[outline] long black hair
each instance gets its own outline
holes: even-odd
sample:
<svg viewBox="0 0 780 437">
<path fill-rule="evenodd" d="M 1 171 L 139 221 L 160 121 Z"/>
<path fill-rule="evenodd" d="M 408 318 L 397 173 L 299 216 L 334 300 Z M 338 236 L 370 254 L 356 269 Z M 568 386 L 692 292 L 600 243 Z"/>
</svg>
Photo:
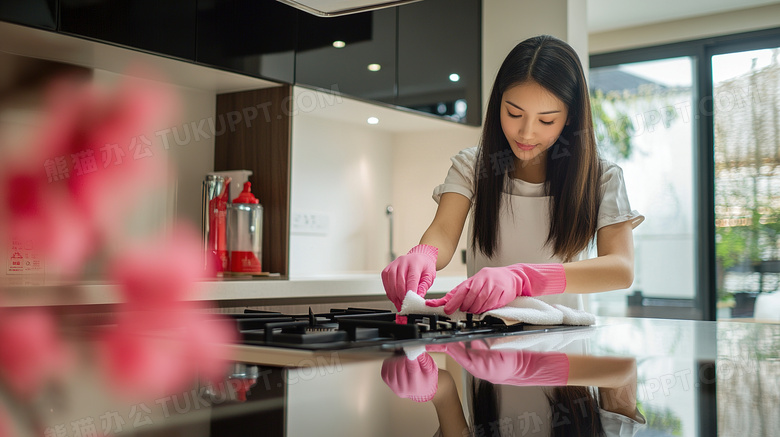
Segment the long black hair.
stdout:
<svg viewBox="0 0 780 437">
<path fill-rule="evenodd" d="M 496 172 L 492 165 L 497 156 L 506 156 L 507 150 L 511 155 L 512 149 L 503 133 L 500 120 L 502 96 L 507 89 L 524 83 L 535 82 L 553 94 L 567 106 L 569 119 L 557 141 L 546 153 L 546 195 L 551 196 L 550 223 L 547 244 L 551 245 L 555 254 L 568 261 L 586 248 L 596 231 L 598 206 L 601 199 L 599 180 L 601 172 L 593 129 L 589 95 L 581 63 L 573 47 L 558 39 L 547 34 L 522 41 L 507 55 L 498 72 L 489 98 L 474 175 L 475 190 L 472 246 L 491 258 L 496 252 L 498 244 L 498 221 L 503 190 L 511 183 L 510 166 L 504 166 L 503 172 Z"/>
<path fill-rule="evenodd" d="M 552 388 L 547 396 L 551 411 L 551 437 L 567 437 L 571 436 L 592 437 L 601 437 L 605 436 L 599 413 L 599 406 L 592 388 L 580 386 L 561 386 Z M 472 378 L 471 392 L 472 414 L 471 435 L 478 435 L 482 432 L 500 435 L 500 425 L 498 398 L 501 387 L 484 380 Z"/>
</svg>

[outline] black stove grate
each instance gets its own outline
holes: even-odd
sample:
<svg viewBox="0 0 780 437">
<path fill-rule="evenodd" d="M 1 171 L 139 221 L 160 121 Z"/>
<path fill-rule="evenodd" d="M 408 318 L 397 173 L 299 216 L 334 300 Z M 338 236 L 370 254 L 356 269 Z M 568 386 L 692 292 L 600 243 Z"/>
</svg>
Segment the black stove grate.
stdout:
<svg viewBox="0 0 780 437">
<path fill-rule="evenodd" d="M 244 344 L 274 347 L 294 348 L 312 350 L 328 350 L 391 345 L 411 340 L 426 342 L 441 342 L 472 339 L 478 337 L 509 335 L 529 331 L 538 332 L 552 329 L 519 324 L 507 326 L 501 319 L 489 316 L 477 320 L 470 314 L 465 321 L 455 321 L 445 316 L 421 314 L 408 315 L 405 324 L 396 323 L 396 313 L 386 310 L 351 308 L 333 309 L 326 313 L 314 313 L 289 315 L 277 312 L 246 310 L 244 314 L 231 315 Z"/>
</svg>

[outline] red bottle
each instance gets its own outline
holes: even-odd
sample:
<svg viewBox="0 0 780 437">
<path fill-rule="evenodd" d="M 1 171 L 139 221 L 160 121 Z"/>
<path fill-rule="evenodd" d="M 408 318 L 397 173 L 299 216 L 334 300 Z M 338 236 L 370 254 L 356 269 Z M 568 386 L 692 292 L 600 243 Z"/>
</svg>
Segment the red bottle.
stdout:
<svg viewBox="0 0 780 437">
<path fill-rule="evenodd" d="M 208 201 L 209 214 L 208 215 L 209 222 L 208 241 L 208 260 L 215 273 L 223 272 L 228 270 L 228 258 L 226 228 L 227 216 L 227 212 L 230 178 L 225 178 L 224 182 L 222 185 L 223 190 Z"/>
<path fill-rule="evenodd" d="M 243 192 L 228 206 L 228 230 L 227 234 L 230 254 L 230 271 L 242 273 L 261 273 L 262 243 L 263 209 L 258 200 L 251 192 L 251 182 L 245 182 Z"/>
</svg>

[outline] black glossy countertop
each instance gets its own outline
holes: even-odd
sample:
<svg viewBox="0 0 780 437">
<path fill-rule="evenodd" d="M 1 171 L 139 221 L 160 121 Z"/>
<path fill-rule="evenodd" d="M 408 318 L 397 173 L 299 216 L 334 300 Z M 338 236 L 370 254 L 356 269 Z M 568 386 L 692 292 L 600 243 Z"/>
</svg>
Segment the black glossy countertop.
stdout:
<svg viewBox="0 0 780 437">
<path fill-rule="evenodd" d="M 241 389 L 215 394 L 195 391 L 144 403 L 151 412 L 139 423 L 140 404 L 107 407 L 105 403 L 78 412 L 74 405 L 52 412 L 45 422 L 53 428 L 59 423 L 73 436 L 73 418 L 93 416 L 98 432 L 105 423 L 107 408 L 124 418 L 123 432 L 145 431 L 144 435 L 206 435 L 431 436 L 438 430 L 437 404 L 448 389 L 469 417 L 469 371 L 482 378 L 499 380 L 503 394 L 506 386 L 577 385 L 612 389 L 610 393 L 645 419 L 636 436 L 774 436 L 780 427 L 780 324 L 717 322 L 628 318 L 598 318 L 596 326 L 568 331 L 518 335 L 442 345 L 409 344 L 404 351 L 394 348 L 315 353 L 264 348 L 235 347 L 236 373 L 257 371 L 255 381 L 246 382 L 248 402 L 239 402 Z M 499 429 L 517 435 L 533 435 L 542 422 L 554 420 L 543 412 L 532 417 L 515 411 L 496 423 L 502 426 L 484 430 L 482 435 L 491 436 Z M 415 355 L 429 355 L 437 365 L 439 382 L 434 401 L 419 402 L 396 395 L 432 394 L 429 376 L 418 374 Z M 533 357 L 564 357 L 568 364 L 562 377 L 560 367 L 543 360 L 530 365 Z M 85 380 L 69 389 L 84 393 L 98 389 Z M 609 408 L 607 398 L 602 392 L 602 408 Z M 450 376 L 452 383 L 441 382 L 444 374 Z"/>
<path fill-rule="evenodd" d="M 503 350 L 505 355 L 495 357 L 495 364 L 506 359 L 506 351 L 533 351 L 551 354 L 564 352 L 568 355 L 592 358 L 593 363 L 612 356 L 633 361 L 636 371 L 636 404 L 648 423 L 635 435 L 722 436 L 752 436 L 775 435 L 780 426 L 780 324 L 770 324 L 626 318 L 599 318 L 596 326 L 586 329 L 488 340 L 490 351 Z M 287 419 L 289 435 L 300 435 L 324 426 L 333 435 L 433 435 L 438 425 L 435 408 L 428 403 L 419 403 L 397 397 L 381 379 L 381 363 L 377 361 L 361 364 L 344 364 L 341 371 L 327 372 L 289 387 Z M 436 361 L 450 370 L 456 381 L 463 379 L 464 370 L 455 365 L 451 356 L 437 356 Z M 326 405 L 315 424 L 306 422 L 307 411 L 318 405 Z M 334 386 L 339 401 L 329 402 L 320 387 Z M 523 428 L 518 426 L 518 416 L 515 420 L 514 435 L 523 435 Z M 352 381 L 360 381 L 359 388 L 345 388 Z M 571 379 L 576 360 L 571 360 Z M 360 428 L 365 434 L 352 432 Z M 495 347 L 503 342 L 502 350 Z M 337 369 L 332 365 L 323 369 Z"/>
</svg>

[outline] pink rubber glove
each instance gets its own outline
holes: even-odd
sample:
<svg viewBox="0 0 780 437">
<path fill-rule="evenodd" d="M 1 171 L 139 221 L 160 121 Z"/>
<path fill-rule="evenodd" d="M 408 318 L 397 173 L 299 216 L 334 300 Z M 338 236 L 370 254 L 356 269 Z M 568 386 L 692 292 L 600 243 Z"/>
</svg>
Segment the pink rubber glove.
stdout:
<svg viewBox="0 0 780 437">
<path fill-rule="evenodd" d="M 567 284 L 563 264 L 515 264 L 505 267 L 483 268 L 470 278 L 460 284 L 442 298 L 427 300 L 425 305 L 434 307 L 443 306 L 446 314 L 451 314 L 459 309 L 464 312 L 480 314 L 490 310 L 503 307 L 519 296 L 536 296 L 563 293 Z"/>
<path fill-rule="evenodd" d="M 394 356 L 385 360 L 382 365 L 381 374 L 383 380 L 399 397 L 406 398 L 419 402 L 427 402 L 433 398 L 438 388 L 438 369 L 430 354 L 423 353 L 414 359 L 410 359 L 405 356 Z"/>
<path fill-rule="evenodd" d="M 407 254 L 399 257 L 389 264 L 381 273 L 383 283 L 387 296 L 400 312 L 402 303 L 407 291 L 411 290 L 424 297 L 436 277 L 436 265 L 438 253 L 438 248 L 428 245 L 416 245 Z"/>
<path fill-rule="evenodd" d="M 553 352 L 537 352 L 521 350 L 491 350 L 482 341 L 472 341 L 467 346 L 462 342 L 450 343 L 439 345 L 428 345 L 425 350 L 445 352 L 475 377 L 497 384 L 503 384 L 519 386 L 562 386 L 567 384 L 569 373 L 569 360 L 565 353 Z"/>
</svg>

